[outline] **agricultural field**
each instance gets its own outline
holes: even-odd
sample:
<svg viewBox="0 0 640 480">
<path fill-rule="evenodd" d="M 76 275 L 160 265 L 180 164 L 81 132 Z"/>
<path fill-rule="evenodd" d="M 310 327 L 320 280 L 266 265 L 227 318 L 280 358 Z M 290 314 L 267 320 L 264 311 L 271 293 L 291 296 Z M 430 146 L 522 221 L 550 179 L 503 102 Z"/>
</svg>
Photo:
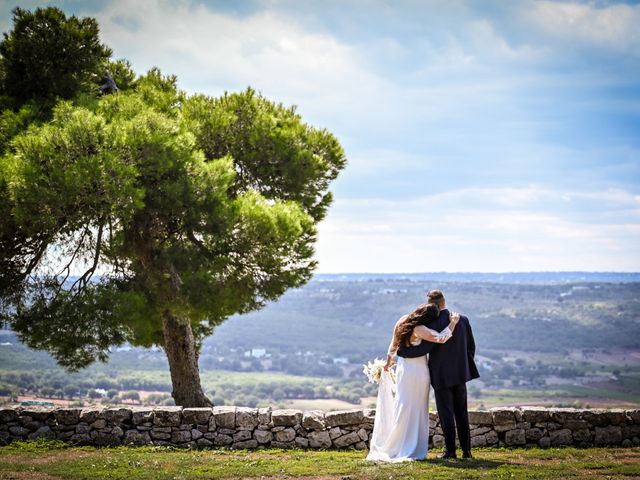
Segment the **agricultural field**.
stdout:
<svg viewBox="0 0 640 480">
<path fill-rule="evenodd" d="M 317 276 L 305 287 L 291 291 L 259 312 L 232 317 L 205 340 L 200 353 L 200 368 L 203 386 L 215 404 L 285 407 L 328 410 L 370 406 L 375 402 L 376 388 L 362 375 L 362 365 L 375 357 L 382 358 L 388 344 L 391 328 L 398 317 L 423 301 L 425 289 L 442 288 L 452 309 L 468 314 L 477 344 L 476 360 L 482 377 L 468 385 L 471 408 L 483 409 L 495 406 L 532 405 L 592 407 L 632 407 L 640 405 L 640 283 L 634 274 L 558 274 L 517 274 L 499 276 L 487 274 L 455 274 L 412 275 L 369 275 Z M 34 400 L 63 404 L 172 404 L 171 385 L 166 358 L 161 348 L 141 349 L 124 344 L 113 348 L 108 363 L 97 363 L 75 373 L 62 370 L 46 352 L 32 350 L 9 330 L 0 330 L 0 399 L 6 403 Z"/>
</svg>

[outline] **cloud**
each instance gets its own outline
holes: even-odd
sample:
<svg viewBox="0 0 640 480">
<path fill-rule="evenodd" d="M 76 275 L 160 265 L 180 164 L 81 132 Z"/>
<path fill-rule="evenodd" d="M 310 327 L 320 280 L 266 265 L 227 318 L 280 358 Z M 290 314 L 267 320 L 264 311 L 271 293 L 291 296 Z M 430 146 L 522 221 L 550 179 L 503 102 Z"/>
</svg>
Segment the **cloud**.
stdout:
<svg viewBox="0 0 640 480">
<path fill-rule="evenodd" d="M 403 272 L 442 271 L 612 270 L 637 271 L 640 267 L 640 247 L 634 239 L 640 238 L 640 195 L 617 189 L 589 192 L 562 192 L 534 186 L 522 189 L 504 188 L 479 188 L 463 189 L 402 201 L 371 199 L 357 199 L 337 202 L 328 219 L 322 224 L 318 253 L 321 271 L 330 272 L 368 271 Z M 349 251 L 349 256 L 339 255 L 338 251 Z"/>
<path fill-rule="evenodd" d="M 532 23 L 543 32 L 547 33 L 553 40 L 560 40 L 565 43 L 573 41 L 590 48 L 596 47 L 634 57 L 640 57 L 640 5 L 614 4 L 599 7 L 588 3 L 540 1 L 533 3 L 527 15 Z"/>
</svg>

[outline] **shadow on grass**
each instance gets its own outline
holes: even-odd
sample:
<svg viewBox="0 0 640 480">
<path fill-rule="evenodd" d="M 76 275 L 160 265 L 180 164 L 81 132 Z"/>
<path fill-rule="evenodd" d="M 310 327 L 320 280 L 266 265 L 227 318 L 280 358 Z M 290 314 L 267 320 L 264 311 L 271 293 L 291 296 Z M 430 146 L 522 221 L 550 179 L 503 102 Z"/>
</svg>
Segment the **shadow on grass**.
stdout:
<svg viewBox="0 0 640 480">
<path fill-rule="evenodd" d="M 474 458 L 469 460 L 455 459 L 431 459 L 422 461 L 425 463 L 445 467 L 461 469 L 495 469 L 503 465 L 508 462 L 490 460 L 486 460 Z"/>
</svg>

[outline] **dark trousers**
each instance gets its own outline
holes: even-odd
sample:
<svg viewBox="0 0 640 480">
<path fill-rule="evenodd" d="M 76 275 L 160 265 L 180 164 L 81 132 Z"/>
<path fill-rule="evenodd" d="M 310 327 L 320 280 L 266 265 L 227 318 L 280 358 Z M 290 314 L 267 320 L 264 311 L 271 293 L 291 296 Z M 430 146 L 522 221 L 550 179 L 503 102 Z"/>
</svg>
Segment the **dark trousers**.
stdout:
<svg viewBox="0 0 640 480">
<path fill-rule="evenodd" d="M 471 447 L 469 421 L 468 417 L 466 384 L 463 383 L 446 388 L 434 390 L 437 408 L 441 427 L 443 431 L 445 442 L 446 452 L 454 453 L 456 451 L 455 438 L 457 428 L 459 442 L 463 452 L 471 452 Z"/>
</svg>

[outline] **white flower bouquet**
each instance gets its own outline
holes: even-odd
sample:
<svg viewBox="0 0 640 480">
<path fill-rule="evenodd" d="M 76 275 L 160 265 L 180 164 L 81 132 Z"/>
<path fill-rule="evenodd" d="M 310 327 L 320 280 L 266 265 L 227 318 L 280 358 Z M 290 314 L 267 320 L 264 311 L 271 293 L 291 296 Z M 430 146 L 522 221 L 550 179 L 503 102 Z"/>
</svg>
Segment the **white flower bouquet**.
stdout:
<svg viewBox="0 0 640 480">
<path fill-rule="evenodd" d="M 363 372 L 367 377 L 369 382 L 379 384 L 384 370 L 384 366 L 386 363 L 384 360 L 376 358 L 375 360 L 370 361 L 366 364 L 363 365 Z M 393 367 L 389 368 L 389 372 L 394 383 L 395 383 L 395 372 Z"/>
</svg>

